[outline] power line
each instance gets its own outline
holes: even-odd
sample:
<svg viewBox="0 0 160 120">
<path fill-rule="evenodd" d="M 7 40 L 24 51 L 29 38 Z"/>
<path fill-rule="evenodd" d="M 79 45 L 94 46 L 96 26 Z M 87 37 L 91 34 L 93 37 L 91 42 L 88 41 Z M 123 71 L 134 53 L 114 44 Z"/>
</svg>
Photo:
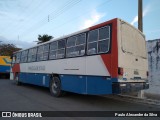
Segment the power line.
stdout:
<svg viewBox="0 0 160 120">
<path fill-rule="evenodd" d="M 75 0 L 73 1 L 69 1 L 71 2 L 67 3 L 63 6 L 58 9 L 50 14 L 49 15 L 50 17 L 50 21 L 55 19 L 56 18 L 60 15 L 72 8 L 72 7 L 77 4 L 82 0 Z M 46 17 L 37 23 L 38 24 L 33 25 L 33 26 L 22 33 L 21 36 L 25 35 L 27 33 L 28 36 L 28 33 L 32 32 L 38 28 L 42 27 L 43 25 L 47 23 L 46 18 L 48 18 L 48 16 Z"/>
<path fill-rule="evenodd" d="M 15 26 L 16 26 L 20 23 L 13 24 L 13 21 L 11 19 L 10 22 L 9 21 L 8 26 L 1 30 L 4 30 L 0 33 L 3 33 L 7 31 L 10 32 L 9 30 L 11 30 L 11 28 L 15 28 Z M 21 10 L 18 11 L 22 11 L 18 14 L 17 15 L 20 19 L 22 15 L 23 12 L 23 14 L 27 12 L 27 8 L 31 5 L 33 0 L 27 5 L 26 9 L 23 9 L 23 11 Z"/>
<path fill-rule="evenodd" d="M 67 22 L 65 19 L 65 22 L 59 25 L 56 25 L 54 28 L 54 26 L 50 29 L 47 31 L 46 30 L 46 34 L 48 31 L 52 31 L 52 32 L 58 29 L 63 28 L 64 25 L 69 23 L 70 22 L 71 22 L 77 19 L 83 15 L 79 15 L 79 16 L 73 18 L 68 20 Z M 95 9 L 99 8 L 112 1 L 113 0 L 108 0 L 100 4 L 96 7 L 95 8 Z M 90 14 L 89 11 L 90 10 L 81 12 L 82 14 L 86 13 L 84 14 Z M 52 20 L 51 22 L 53 22 Z"/>
<path fill-rule="evenodd" d="M 66 21 L 63 23 L 59 25 L 57 25 L 54 27 L 53 27 L 47 31 L 45 32 L 52 31 L 53 32 L 54 31 L 61 28 L 62 26 L 63 28 L 65 24 L 69 24 L 68 23 L 73 21 L 79 18 L 79 17 L 83 17 L 82 16 L 85 12 L 85 16 L 86 14 L 90 14 L 89 11 L 90 10 L 81 12 L 83 14 L 81 15 L 80 15 L 68 20 L 69 21 Z M 105 5 L 106 4 L 107 4 L 113 0 L 108 0 L 102 3 L 96 7 L 94 8 L 96 9 Z"/>
</svg>

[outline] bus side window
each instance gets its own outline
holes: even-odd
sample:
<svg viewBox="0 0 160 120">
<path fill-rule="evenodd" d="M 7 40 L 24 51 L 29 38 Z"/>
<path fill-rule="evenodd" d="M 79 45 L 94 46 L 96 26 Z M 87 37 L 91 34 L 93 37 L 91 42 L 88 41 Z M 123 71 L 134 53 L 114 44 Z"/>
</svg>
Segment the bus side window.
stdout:
<svg viewBox="0 0 160 120">
<path fill-rule="evenodd" d="M 65 52 L 66 40 L 64 39 L 56 41 L 55 41 L 50 44 L 50 50 L 49 59 L 55 59 L 64 58 L 65 56 Z"/>
<path fill-rule="evenodd" d="M 79 34 L 79 35 L 68 38 L 67 43 L 67 55 L 65 56 L 70 57 L 83 56 L 85 53 L 85 49 L 86 35 L 84 32 L 83 34 Z"/>
<path fill-rule="evenodd" d="M 45 44 L 47 45 L 44 45 L 43 58 L 43 60 L 48 60 L 49 48 L 49 44 Z"/>
<path fill-rule="evenodd" d="M 98 30 L 92 30 L 94 31 L 90 31 L 88 34 L 87 48 L 87 53 L 88 55 L 97 54 L 97 49 L 98 45 L 97 47 L 98 35 Z"/>
<path fill-rule="evenodd" d="M 21 59 L 20 62 L 25 63 L 23 62 L 27 62 L 27 58 L 28 50 L 24 50 L 26 51 L 22 51 L 21 55 Z"/>
<path fill-rule="evenodd" d="M 58 58 L 64 58 L 65 54 L 65 45 L 66 47 L 65 43 L 66 45 L 65 39 L 61 39 L 63 40 L 59 40 L 58 43 L 57 57 Z"/>
<path fill-rule="evenodd" d="M 75 49 L 76 39 L 78 39 L 74 36 L 70 37 L 67 39 L 67 43 L 66 47 L 67 45 L 66 52 L 66 56 L 68 57 L 72 57 L 76 56 Z"/>
<path fill-rule="evenodd" d="M 32 62 L 36 61 L 37 48 L 38 47 L 34 48 L 33 49 L 32 58 Z"/>
<path fill-rule="evenodd" d="M 99 29 L 93 30 L 88 33 L 88 38 L 87 45 L 88 43 L 87 48 L 87 54 L 90 55 L 96 54 L 99 53 L 105 53 L 109 51 L 110 41 L 110 26 L 106 26 L 104 27 Z"/>
<path fill-rule="evenodd" d="M 38 47 L 37 56 L 37 61 L 39 61 L 43 60 L 43 54 L 44 46 L 42 45 Z"/>
<path fill-rule="evenodd" d="M 19 51 L 16 55 L 16 63 L 19 63 L 20 61 L 20 57 L 21 53 Z"/>
<path fill-rule="evenodd" d="M 53 41 L 50 45 L 50 48 L 49 59 L 56 59 L 57 54 L 58 44 L 57 45 L 58 42 L 57 41 Z"/>
<path fill-rule="evenodd" d="M 76 45 L 76 51 L 78 52 L 78 56 L 83 56 L 85 53 L 85 48 L 86 38 L 86 34 L 84 33 L 82 34 L 81 34 L 77 36 Z"/>
<path fill-rule="evenodd" d="M 28 58 L 28 62 L 32 62 L 36 61 L 36 58 L 37 48 L 38 47 L 29 49 Z"/>
<path fill-rule="evenodd" d="M 105 26 L 107 27 L 100 28 L 99 31 L 98 45 L 98 53 L 105 53 L 109 51 L 110 36 L 110 26 Z"/>
</svg>

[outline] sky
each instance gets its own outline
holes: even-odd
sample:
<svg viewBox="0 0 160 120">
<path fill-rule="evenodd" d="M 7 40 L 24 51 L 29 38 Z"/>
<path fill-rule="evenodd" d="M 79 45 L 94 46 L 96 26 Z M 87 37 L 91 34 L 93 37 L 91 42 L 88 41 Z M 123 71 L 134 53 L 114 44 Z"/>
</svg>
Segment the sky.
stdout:
<svg viewBox="0 0 160 120">
<path fill-rule="evenodd" d="M 22 48 L 22 49 L 34 46 L 36 43 L 39 34 L 40 35 L 47 34 L 57 38 L 68 34 L 73 33 L 91 26 L 110 20 L 114 18 L 120 18 L 131 24 L 137 28 L 138 24 L 137 25 L 138 17 L 138 0 L 0 0 L 0 43 L 10 43 L 14 44 L 18 47 Z M 146 40 L 160 39 L 160 0 L 143 0 L 143 32 L 146 36 Z"/>
</svg>

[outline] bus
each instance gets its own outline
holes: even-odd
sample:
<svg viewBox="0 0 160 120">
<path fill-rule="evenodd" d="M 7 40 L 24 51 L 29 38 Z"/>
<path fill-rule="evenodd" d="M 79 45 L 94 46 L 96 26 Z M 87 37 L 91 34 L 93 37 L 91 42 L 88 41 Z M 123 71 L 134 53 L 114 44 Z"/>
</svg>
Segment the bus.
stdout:
<svg viewBox="0 0 160 120">
<path fill-rule="evenodd" d="M 114 19 L 101 23 L 80 31 L 43 43 L 28 49 L 18 51 L 13 54 L 12 58 L 12 65 L 11 69 L 12 79 L 15 80 L 18 85 L 24 83 L 47 87 L 48 87 L 52 96 L 58 97 L 62 95 L 66 91 L 80 94 L 97 95 L 118 94 L 125 93 L 147 89 L 149 88 L 148 79 L 148 64 L 146 47 L 146 43 L 144 34 L 134 27 L 128 23 L 118 18 L 114 18 Z"/>
<path fill-rule="evenodd" d="M 10 75 L 10 69 L 11 61 L 10 56 L 0 56 L 0 79 L 8 79 Z"/>
</svg>

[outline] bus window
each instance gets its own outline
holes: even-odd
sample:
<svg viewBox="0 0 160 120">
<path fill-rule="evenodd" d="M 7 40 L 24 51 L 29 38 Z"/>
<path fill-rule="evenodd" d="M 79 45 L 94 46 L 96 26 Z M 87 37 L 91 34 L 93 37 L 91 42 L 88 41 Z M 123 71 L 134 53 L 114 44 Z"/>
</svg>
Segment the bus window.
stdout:
<svg viewBox="0 0 160 120">
<path fill-rule="evenodd" d="M 72 57 L 76 56 L 75 49 L 75 47 L 69 47 L 71 48 L 67 48 L 67 57 Z"/>
<path fill-rule="evenodd" d="M 81 34 L 77 36 L 76 45 L 76 51 L 78 52 L 78 56 L 83 56 L 85 53 L 85 48 L 86 38 L 86 34 L 84 33 L 82 34 Z"/>
<path fill-rule="evenodd" d="M 88 52 L 87 50 L 88 55 L 95 54 L 97 53 L 97 42 L 92 42 L 94 43 L 89 43 L 88 46 Z"/>
<path fill-rule="evenodd" d="M 70 38 L 68 38 L 67 45 L 67 57 L 70 57 L 81 56 L 85 54 L 85 48 L 86 34 L 85 35 L 84 33 Z"/>
<path fill-rule="evenodd" d="M 109 40 L 110 36 L 110 27 L 108 26 L 106 27 L 102 27 L 104 28 L 99 29 L 99 40 L 107 39 L 108 38 Z"/>
<path fill-rule="evenodd" d="M 109 47 L 110 37 L 110 28 L 111 27 L 107 26 L 106 27 L 99 29 L 99 33 L 98 46 L 98 53 L 105 53 L 109 51 Z"/>
<path fill-rule="evenodd" d="M 64 58 L 65 56 L 65 39 L 63 39 L 61 40 L 52 42 L 50 45 L 50 50 L 49 59 L 53 59 Z"/>
<path fill-rule="evenodd" d="M 37 48 L 38 47 L 34 48 L 33 47 L 32 54 L 32 62 L 35 61 L 36 61 Z"/>
<path fill-rule="evenodd" d="M 76 41 L 76 37 L 75 36 L 73 37 L 69 37 L 67 41 L 67 47 L 70 47 L 75 46 Z"/>
<path fill-rule="evenodd" d="M 21 61 L 22 63 L 27 62 L 27 58 L 28 50 L 24 50 L 26 51 L 22 51 L 21 57 Z"/>
<path fill-rule="evenodd" d="M 58 41 L 55 41 L 51 43 L 50 46 L 50 51 L 55 50 L 57 50 L 58 47 L 57 42 Z"/>
<path fill-rule="evenodd" d="M 50 51 L 49 59 L 56 59 L 56 51 Z"/>
<path fill-rule="evenodd" d="M 48 59 L 49 45 L 50 44 L 45 44 L 47 45 L 42 45 L 38 47 L 37 57 L 37 61 L 45 60 L 49 60 Z"/>
<path fill-rule="evenodd" d="M 51 43 L 50 46 L 50 50 L 49 59 L 56 59 L 56 55 L 58 47 L 57 43 L 59 42 L 55 41 Z"/>
<path fill-rule="evenodd" d="M 97 52 L 97 46 L 98 34 L 98 30 L 92 30 L 94 31 L 90 31 L 88 35 L 88 49 L 87 54 L 89 55 L 98 53 Z"/>
<path fill-rule="evenodd" d="M 16 63 L 19 63 L 20 61 L 20 57 L 21 53 L 19 51 L 16 55 Z"/>
<path fill-rule="evenodd" d="M 98 42 L 98 51 L 99 53 L 103 53 L 108 52 L 109 48 L 109 39 L 101 41 Z"/>
<path fill-rule="evenodd" d="M 61 40 L 59 40 L 58 43 L 58 49 L 62 49 L 65 48 L 65 39 Z"/>
<path fill-rule="evenodd" d="M 36 61 L 36 59 L 37 47 L 35 48 L 29 49 L 28 58 L 28 62 L 32 62 Z"/>
<path fill-rule="evenodd" d="M 82 34 L 77 36 L 76 45 L 80 45 L 85 44 L 86 40 L 86 34 Z"/>
<path fill-rule="evenodd" d="M 106 27 L 101 28 L 97 30 L 90 31 L 88 35 L 88 41 L 87 54 L 90 55 L 100 53 L 105 53 L 109 51 L 109 48 L 110 44 L 109 46 L 110 40 L 110 26 L 106 26 Z"/>
<path fill-rule="evenodd" d="M 37 61 L 39 61 L 43 60 L 43 50 L 44 46 L 43 45 L 38 47 L 37 57 Z"/>
<path fill-rule="evenodd" d="M 65 50 L 63 49 L 59 50 L 57 52 L 57 58 L 64 58 L 65 54 Z"/>
<path fill-rule="evenodd" d="M 45 44 L 47 45 L 44 45 L 43 58 L 43 60 L 48 60 L 49 47 L 49 44 Z"/>
<path fill-rule="evenodd" d="M 90 31 L 89 34 L 88 41 L 89 43 L 94 42 L 98 40 L 98 30 L 92 30 L 94 31 Z"/>
<path fill-rule="evenodd" d="M 44 52 L 48 52 L 49 48 L 49 44 L 45 44 L 47 45 L 44 45 Z"/>
<path fill-rule="evenodd" d="M 58 43 L 57 58 L 64 58 L 65 54 L 65 39 L 61 40 L 59 40 Z"/>
</svg>

